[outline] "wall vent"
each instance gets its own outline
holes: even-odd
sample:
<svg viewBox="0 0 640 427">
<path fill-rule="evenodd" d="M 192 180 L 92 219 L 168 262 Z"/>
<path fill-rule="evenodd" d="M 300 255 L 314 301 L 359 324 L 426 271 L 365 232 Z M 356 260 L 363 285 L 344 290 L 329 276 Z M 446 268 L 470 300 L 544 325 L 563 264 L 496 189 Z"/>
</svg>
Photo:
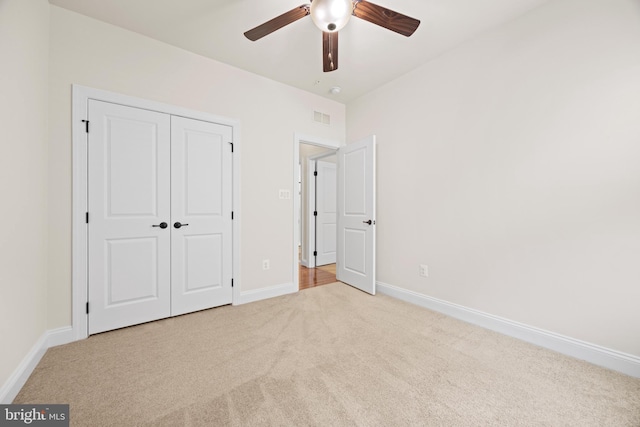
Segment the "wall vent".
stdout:
<svg viewBox="0 0 640 427">
<path fill-rule="evenodd" d="M 317 111 L 314 111 L 314 121 L 320 123 L 327 125 L 330 125 L 330 115 Z"/>
</svg>

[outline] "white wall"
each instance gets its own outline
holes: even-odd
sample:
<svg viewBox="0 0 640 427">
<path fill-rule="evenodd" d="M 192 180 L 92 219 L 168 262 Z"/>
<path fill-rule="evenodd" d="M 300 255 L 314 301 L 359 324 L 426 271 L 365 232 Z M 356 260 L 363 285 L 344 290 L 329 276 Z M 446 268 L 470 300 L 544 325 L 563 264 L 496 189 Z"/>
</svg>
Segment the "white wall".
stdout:
<svg viewBox="0 0 640 427">
<path fill-rule="evenodd" d="M 47 0 L 0 0 L 0 194 L 2 198 L 0 205 L 0 334 L 0 386 L 2 386 L 45 331 L 47 306 L 47 138 L 47 103 L 49 6 Z"/>
<path fill-rule="evenodd" d="M 293 192 L 293 140 L 295 131 L 330 139 L 344 140 L 344 105 L 290 87 L 60 8 L 51 6 L 50 100 L 49 104 L 50 134 L 49 176 L 50 230 L 49 250 L 50 296 L 49 328 L 70 325 L 71 318 L 71 84 L 77 84 L 157 101 L 240 120 L 242 136 L 239 153 L 241 157 L 241 291 L 248 291 L 292 282 L 293 200 L 279 200 L 278 189 L 288 189 Z M 313 110 L 323 111 L 332 116 L 332 126 L 326 126 L 313 121 Z M 271 269 L 263 272 L 261 262 L 264 258 L 270 260 Z"/>
<path fill-rule="evenodd" d="M 640 4 L 633 0 L 555 0 L 460 47 L 347 105 L 347 141 L 352 141 L 374 132 L 378 138 L 378 280 L 392 285 L 626 353 L 640 356 L 640 81 Z M 429 265 L 429 278 L 418 277 L 418 264 Z"/>
</svg>

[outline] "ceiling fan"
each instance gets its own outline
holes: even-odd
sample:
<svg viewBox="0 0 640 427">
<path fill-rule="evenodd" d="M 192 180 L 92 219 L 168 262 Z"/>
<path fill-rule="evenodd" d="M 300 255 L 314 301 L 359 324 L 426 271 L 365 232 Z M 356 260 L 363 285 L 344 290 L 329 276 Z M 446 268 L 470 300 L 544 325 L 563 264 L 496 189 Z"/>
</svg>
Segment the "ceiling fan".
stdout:
<svg viewBox="0 0 640 427">
<path fill-rule="evenodd" d="M 418 20 L 377 5 L 365 0 L 310 0 L 311 4 L 303 4 L 244 33 L 249 40 L 255 41 L 310 14 L 314 23 L 323 33 L 323 72 L 335 71 L 338 67 L 338 31 L 346 25 L 352 15 L 408 37 L 412 35 L 420 24 Z"/>
</svg>

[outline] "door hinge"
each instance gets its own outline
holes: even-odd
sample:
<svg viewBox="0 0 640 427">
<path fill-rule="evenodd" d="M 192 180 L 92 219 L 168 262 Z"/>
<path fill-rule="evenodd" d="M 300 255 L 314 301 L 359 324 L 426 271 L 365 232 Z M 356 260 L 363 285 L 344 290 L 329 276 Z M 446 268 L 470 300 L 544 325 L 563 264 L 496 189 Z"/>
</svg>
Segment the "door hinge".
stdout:
<svg viewBox="0 0 640 427">
<path fill-rule="evenodd" d="M 317 176 L 318 174 L 318 172 L 316 171 L 314 171 L 314 176 Z"/>
<path fill-rule="evenodd" d="M 313 254 L 314 257 L 317 256 L 317 251 L 314 251 Z"/>
<path fill-rule="evenodd" d="M 83 123 L 85 123 L 85 127 L 86 133 L 89 133 L 89 120 L 82 120 Z"/>
<path fill-rule="evenodd" d="M 86 314 L 89 314 L 89 302 L 86 302 Z"/>
<path fill-rule="evenodd" d="M 318 215 L 318 212 L 316 211 L 314 211 L 313 215 L 316 216 Z"/>
<path fill-rule="evenodd" d="M 233 154 L 234 150 L 234 144 L 233 142 L 229 142 L 229 143 L 231 147 L 231 151 Z"/>
<path fill-rule="evenodd" d="M 234 285 L 234 280 L 232 277 L 231 282 L 231 286 L 233 289 Z"/>
<path fill-rule="evenodd" d="M 89 222 L 89 214 L 90 213 L 86 212 L 85 220 L 88 225 Z"/>
</svg>

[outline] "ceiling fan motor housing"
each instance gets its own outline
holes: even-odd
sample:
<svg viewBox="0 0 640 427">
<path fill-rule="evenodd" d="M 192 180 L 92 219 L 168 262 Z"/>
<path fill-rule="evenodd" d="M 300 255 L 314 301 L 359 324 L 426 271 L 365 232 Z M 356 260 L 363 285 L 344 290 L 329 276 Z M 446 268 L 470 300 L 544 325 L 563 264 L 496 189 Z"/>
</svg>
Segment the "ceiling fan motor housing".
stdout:
<svg viewBox="0 0 640 427">
<path fill-rule="evenodd" d="M 343 28 L 349 20 L 353 12 L 353 4 L 352 0 L 313 0 L 310 10 L 311 18 L 316 26 L 323 31 L 328 32 L 336 32 Z"/>
</svg>

